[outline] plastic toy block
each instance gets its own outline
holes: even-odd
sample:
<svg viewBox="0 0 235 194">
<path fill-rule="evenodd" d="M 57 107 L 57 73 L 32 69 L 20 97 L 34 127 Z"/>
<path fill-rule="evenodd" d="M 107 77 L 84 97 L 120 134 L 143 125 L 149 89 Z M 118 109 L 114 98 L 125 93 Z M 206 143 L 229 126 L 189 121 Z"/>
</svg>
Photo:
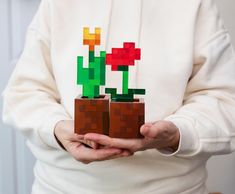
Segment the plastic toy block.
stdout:
<svg viewBox="0 0 235 194">
<path fill-rule="evenodd" d="M 101 53 L 103 56 L 94 58 L 94 62 L 90 62 L 88 68 L 83 68 L 82 57 L 78 57 L 78 84 L 82 84 L 83 86 L 83 97 L 93 98 L 95 97 L 99 97 L 99 89 L 100 85 L 104 85 L 105 83 L 105 67 L 104 63 L 105 59 L 103 57 L 105 53 Z"/>
<path fill-rule="evenodd" d="M 90 27 L 84 27 L 83 30 L 83 35 L 84 37 L 88 37 L 89 33 L 90 35 L 89 28 Z"/>
<path fill-rule="evenodd" d="M 83 67 L 84 59 L 81 55 L 77 57 L 77 84 L 83 85 L 82 95 L 75 99 L 75 132 L 79 134 L 94 133 L 106 134 L 116 138 L 138 138 L 142 137 L 140 133 L 140 128 L 144 123 L 144 103 L 142 99 L 135 99 L 133 95 L 138 94 L 142 95 L 146 93 L 144 89 L 128 89 L 129 79 L 129 66 L 135 66 L 135 60 L 140 60 L 141 56 L 141 51 L 139 48 L 135 48 L 135 43 L 129 42 L 123 42 L 123 48 L 113 48 L 111 53 L 106 55 L 106 51 L 101 51 L 99 56 L 95 56 L 95 46 L 101 43 L 101 28 L 95 28 L 94 33 L 90 33 L 90 28 L 84 28 L 83 33 L 83 44 L 89 47 L 88 53 L 89 58 L 87 67 Z M 111 69 L 114 71 L 122 71 L 122 94 L 117 94 L 117 88 L 106 88 L 105 92 L 111 95 L 111 103 L 108 96 L 100 95 L 100 86 L 105 84 L 105 76 L 106 70 L 105 65 L 111 65 Z"/>
<path fill-rule="evenodd" d="M 95 33 L 90 33 L 90 32 L 89 28 L 85 27 L 83 30 L 83 44 L 85 45 L 89 45 L 89 49 L 90 51 L 94 51 L 95 44 L 96 45 L 100 45 L 101 41 L 100 42 L 101 38 L 101 29 L 99 28 L 95 28 Z"/>
<path fill-rule="evenodd" d="M 106 57 L 106 65 L 111 65 L 111 70 L 116 71 L 121 71 L 123 72 L 122 79 L 122 94 L 118 94 L 112 89 L 108 89 L 107 88 L 106 93 L 111 94 L 111 97 L 112 101 L 127 102 L 133 102 L 134 100 L 134 94 L 141 94 L 145 93 L 145 90 L 141 89 L 130 89 L 128 88 L 129 82 L 129 66 L 134 66 L 135 64 L 135 60 L 140 60 L 141 56 L 141 51 L 139 48 L 135 48 L 135 43 L 129 42 L 124 42 L 123 44 L 123 48 L 113 48 L 111 54 L 107 54 Z"/>
<path fill-rule="evenodd" d="M 128 66 L 118 66 L 118 71 L 129 71 L 129 70 Z"/>
<path fill-rule="evenodd" d="M 145 89 L 129 89 L 129 92 L 127 93 L 132 94 L 145 95 L 146 93 Z"/>
<path fill-rule="evenodd" d="M 101 32 L 101 29 L 99 28 L 95 28 L 95 34 L 99 34 L 100 36 Z"/>
<path fill-rule="evenodd" d="M 99 39 L 95 39 L 95 45 L 100 45 L 101 41 Z"/>
<path fill-rule="evenodd" d="M 79 79 L 77 79 L 77 84 L 80 84 L 87 83 L 89 78 L 88 74 L 89 76 L 87 69 L 83 68 L 83 57 L 79 56 L 77 58 L 77 65 L 78 63 L 77 70 L 77 74 Z"/>
<path fill-rule="evenodd" d="M 123 48 L 113 48 L 111 54 L 107 54 L 106 59 L 106 63 L 107 65 L 111 65 L 113 71 L 117 71 L 118 66 L 127 66 L 134 65 L 134 61 L 136 60 L 140 60 L 141 56 L 141 51 L 139 48 L 135 48 L 135 43 L 129 43 L 125 42 L 123 45 Z"/>
<path fill-rule="evenodd" d="M 95 59 L 94 52 L 94 51 L 89 51 L 89 62 L 94 62 L 94 57 Z"/>
<path fill-rule="evenodd" d="M 91 68 L 89 72 L 89 79 L 94 79 L 95 75 L 94 68 Z"/>
<path fill-rule="evenodd" d="M 101 85 L 105 85 L 106 79 L 105 80 L 106 75 L 105 77 L 106 70 L 105 66 L 106 52 L 102 51 L 100 53 L 100 83 Z M 97 77 L 99 77 L 98 74 Z"/>
<path fill-rule="evenodd" d="M 100 28 L 96 28 L 95 30 L 95 34 L 91 34 L 89 30 L 89 28 L 84 28 L 83 41 L 84 45 L 89 45 L 89 59 L 88 68 L 83 67 L 83 61 L 84 63 L 83 57 L 79 56 L 78 55 L 77 62 L 77 84 L 83 85 L 83 91 L 82 93 L 83 97 L 86 97 L 90 99 L 97 97 L 99 97 L 100 93 L 100 89 L 98 88 L 102 85 L 105 85 L 105 74 L 106 68 L 105 70 L 106 52 L 101 50 L 99 58 L 95 56 L 95 50 L 94 52 L 95 46 L 100 40 Z"/>
<path fill-rule="evenodd" d="M 145 93 L 145 89 L 128 89 L 128 93 L 126 94 L 117 94 L 117 89 L 115 88 L 106 88 L 105 91 L 106 94 L 110 94 L 111 96 L 112 101 L 121 102 L 133 102 L 134 100 L 134 95 L 136 94 L 140 95 L 144 95 Z"/>
<path fill-rule="evenodd" d="M 123 94 L 128 94 L 128 73 L 130 72 L 126 71 L 123 71 L 123 87 L 122 91 L 123 89 Z"/>
<path fill-rule="evenodd" d="M 95 50 L 95 46 L 93 45 L 89 45 L 89 51 L 94 51 Z"/>
<path fill-rule="evenodd" d="M 81 97 L 83 96 L 79 96 L 79 97 L 75 99 L 75 133 L 79 134 L 94 133 L 104 134 L 108 135 L 109 127 L 109 97 L 107 96 L 100 96 L 100 98 L 91 99 L 83 98 Z"/>
<path fill-rule="evenodd" d="M 100 34 L 95 34 L 95 38 L 96 40 L 100 40 Z"/>
<path fill-rule="evenodd" d="M 140 138 L 142 137 L 140 133 L 140 128 L 144 123 L 145 118 L 144 117 L 145 107 L 144 103 L 142 99 L 138 100 L 133 101 L 135 102 L 124 102 L 126 103 L 120 102 L 113 102 L 113 100 L 110 104 L 110 119 L 109 136 L 115 138 Z"/>
</svg>

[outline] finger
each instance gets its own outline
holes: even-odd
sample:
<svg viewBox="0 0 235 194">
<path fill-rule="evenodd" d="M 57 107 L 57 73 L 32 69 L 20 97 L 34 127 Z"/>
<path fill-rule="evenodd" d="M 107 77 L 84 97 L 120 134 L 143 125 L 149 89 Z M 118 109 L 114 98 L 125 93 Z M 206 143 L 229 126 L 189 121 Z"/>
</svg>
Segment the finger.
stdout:
<svg viewBox="0 0 235 194">
<path fill-rule="evenodd" d="M 122 149 L 126 149 L 131 151 L 134 152 L 139 149 L 143 146 L 143 140 L 141 139 L 125 139 L 111 138 L 107 136 L 99 134 L 89 133 L 84 136 L 84 139 L 88 140 L 93 141 L 104 146 L 111 147 L 119 148 Z"/>
<path fill-rule="evenodd" d="M 75 158 L 80 161 L 83 162 L 88 162 L 97 161 L 106 160 L 108 158 L 112 157 L 116 155 L 120 155 L 122 152 L 122 150 L 113 148 L 104 149 L 100 149 L 96 150 L 87 148 L 83 145 L 81 145 L 77 150 L 77 152 L 75 154 Z"/>
<path fill-rule="evenodd" d="M 84 136 L 84 140 L 92 141 L 102 145 L 104 146 L 111 147 L 113 146 L 110 146 L 110 144 L 111 138 L 105 135 L 93 133 L 89 133 Z"/>
<path fill-rule="evenodd" d="M 151 138 L 156 138 L 159 133 L 159 129 L 156 123 L 155 125 L 152 124 L 146 124 L 142 126 L 140 130 L 141 134 L 146 137 Z"/>
<path fill-rule="evenodd" d="M 85 139 L 78 141 L 86 145 L 87 145 L 92 148 L 94 149 L 98 149 L 98 144 L 96 142 L 88 140 L 83 140 Z"/>
<path fill-rule="evenodd" d="M 98 148 L 98 144 L 95 142 L 93 142 L 89 140 L 84 140 L 84 135 L 75 134 L 75 133 L 71 135 L 69 140 L 75 142 L 79 142 L 89 146 L 90 147 L 94 149 L 97 149 Z"/>
<path fill-rule="evenodd" d="M 140 129 L 141 134 L 145 136 L 147 133 L 149 129 L 152 125 L 153 124 L 147 123 L 143 125 L 142 125 Z"/>
<path fill-rule="evenodd" d="M 79 142 L 83 140 L 84 140 L 84 135 L 81 135 L 73 133 L 74 134 L 69 135 L 69 139 L 68 137 L 69 140 L 74 142 L 79 141 Z"/>
<path fill-rule="evenodd" d="M 123 151 L 120 155 L 124 157 L 126 157 L 134 155 L 134 153 L 129 151 L 130 150 L 123 150 Z"/>
</svg>

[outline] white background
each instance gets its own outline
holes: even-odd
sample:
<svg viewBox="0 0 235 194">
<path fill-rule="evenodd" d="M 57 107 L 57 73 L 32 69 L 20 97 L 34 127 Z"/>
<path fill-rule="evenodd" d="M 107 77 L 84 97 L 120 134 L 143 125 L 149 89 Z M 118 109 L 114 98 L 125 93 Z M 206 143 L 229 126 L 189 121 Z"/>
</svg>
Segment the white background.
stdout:
<svg viewBox="0 0 235 194">
<path fill-rule="evenodd" d="M 14 66 L 13 60 L 18 57 L 23 48 L 25 32 L 28 24 L 31 20 L 34 13 L 38 6 L 39 0 L 0 0 L 0 93 L 4 89 L 10 74 Z M 25 145 L 25 140 L 17 131 L 13 130 L 8 127 L 3 125 L 0 120 L 0 194 L 29 194 L 30 192 L 33 179 L 33 167 L 34 159 Z M 216 156 L 209 160 L 208 167 L 209 172 L 208 185 L 210 191 L 219 191 L 225 194 L 235 194 L 235 153 L 227 156 Z M 230 31 L 234 46 L 235 44 L 235 23 L 233 18 L 235 18 L 235 0 L 217 0 L 227 27 Z M 0 102 L 0 111 L 2 108 L 2 99 Z"/>
</svg>

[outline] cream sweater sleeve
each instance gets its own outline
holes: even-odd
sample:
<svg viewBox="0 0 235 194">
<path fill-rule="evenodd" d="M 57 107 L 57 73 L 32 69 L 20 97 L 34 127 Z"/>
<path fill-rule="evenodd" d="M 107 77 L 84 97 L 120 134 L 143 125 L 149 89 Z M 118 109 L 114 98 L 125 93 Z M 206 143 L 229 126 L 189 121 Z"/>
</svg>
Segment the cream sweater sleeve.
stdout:
<svg viewBox="0 0 235 194">
<path fill-rule="evenodd" d="M 180 130 L 181 138 L 178 151 L 172 155 L 187 157 L 199 154 L 224 154 L 229 153 L 235 149 L 235 63 L 235 56 L 227 30 L 224 28 L 223 23 L 219 16 L 218 11 L 213 0 L 203 0 L 199 11 L 195 29 L 195 45 L 194 64 L 192 74 L 187 86 L 182 107 L 177 110 L 174 114 L 165 119 L 170 120 L 176 124 Z"/>
<path fill-rule="evenodd" d="M 50 33 L 48 21 L 49 21 L 49 8 L 46 0 L 43 0 L 37 13 L 33 21 L 28 30 L 25 47 L 22 55 L 17 64 L 9 82 L 3 94 L 4 101 L 3 116 L 4 122 L 22 131 L 29 141 L 36 145 L 41 146 L 47 149 L 56 148 L 60 148 L 55 139 L 54 134 L 54 128 L 57 122 L 61 120 L 71 119 L 60 102 L 60 96 L 57 90 L 56 83 L 54 79 L 50 56 Z"/>
</svg>

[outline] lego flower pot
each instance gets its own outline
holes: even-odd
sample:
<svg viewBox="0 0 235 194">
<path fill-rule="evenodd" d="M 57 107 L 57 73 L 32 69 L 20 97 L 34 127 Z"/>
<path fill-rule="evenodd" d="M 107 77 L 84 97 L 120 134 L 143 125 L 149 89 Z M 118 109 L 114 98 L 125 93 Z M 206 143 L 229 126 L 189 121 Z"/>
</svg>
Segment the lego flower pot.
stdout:
<svg viewBox="0 0 235 194">
<path fill-rule="evenodd" d="M 94 133 L 104 134 L 108 135 L 109 125 L 109 97 L 105 95 L 100 95 L 100 97 L 98 98 L 91 99 L 85 98 L 81 96 L 75 99 L 75 133 L 79 134 Z"/>
<path fill-rule="evenodd" d="M 144 124 L 145 118 L 145 105 L 143 99 L 135 99 L 134 102 L 121 102 L 111 101 L 110 104 L 110 119 L 109 136 L 115 138 L 140 138 L 142 137 L 140 133 L 140 127 Z"/>
</svg>

